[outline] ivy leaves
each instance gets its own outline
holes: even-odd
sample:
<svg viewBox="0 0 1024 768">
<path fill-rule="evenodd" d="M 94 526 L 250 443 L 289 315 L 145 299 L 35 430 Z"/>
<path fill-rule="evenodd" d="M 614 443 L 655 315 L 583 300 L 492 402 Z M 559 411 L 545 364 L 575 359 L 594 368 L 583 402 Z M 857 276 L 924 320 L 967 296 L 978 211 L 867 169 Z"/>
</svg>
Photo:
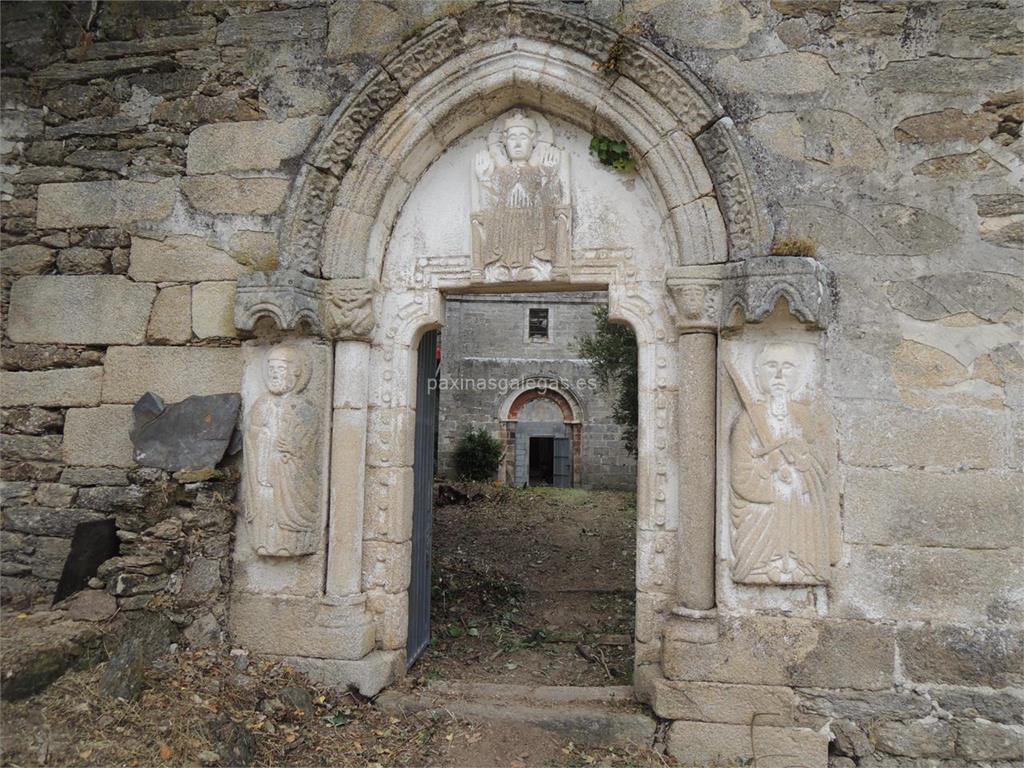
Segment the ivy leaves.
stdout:
<svg viewBox="0 0 1024 768">
<path fill-rule="evenodd" d="M 591 153 L 595 155 L 602 164 L 622 172 L 630 173 L 636 170 L 636 160 L 632 156 L 626 143 L 622 141 L 615 140 L 599 134 L 592 137 L 589 148 Z"/>
</svg>

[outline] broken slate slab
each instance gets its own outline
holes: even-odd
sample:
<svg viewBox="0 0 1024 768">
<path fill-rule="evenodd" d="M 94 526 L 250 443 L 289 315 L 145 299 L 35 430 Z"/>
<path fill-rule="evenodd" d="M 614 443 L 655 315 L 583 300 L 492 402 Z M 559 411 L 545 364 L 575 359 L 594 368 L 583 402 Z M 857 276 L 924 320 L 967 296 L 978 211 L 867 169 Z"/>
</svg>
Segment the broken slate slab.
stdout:
<svg viewBox="0 0 1024 768">
<path fill-rule="evenodd" d="M 158 395 L 148 391 L 133 407 L 134 425 L 131 434 L 135 461 L 143 466 L 160 468 L 172 472 L 213 468 L 222 460 L 234 434 L 241 402 L 240 394 L 230 393 L 202 396 L 192 396 L 178 403 L 166 405 Z"/>
</svg>

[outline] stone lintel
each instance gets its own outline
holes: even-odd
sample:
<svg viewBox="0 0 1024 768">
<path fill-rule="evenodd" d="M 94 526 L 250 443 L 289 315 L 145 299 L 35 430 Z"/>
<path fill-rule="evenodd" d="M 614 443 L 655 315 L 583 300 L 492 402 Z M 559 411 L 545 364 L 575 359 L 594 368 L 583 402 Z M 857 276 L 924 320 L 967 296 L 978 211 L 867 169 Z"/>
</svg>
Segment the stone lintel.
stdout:
<svg viewBox="0 0 1024 768">
<path fill-rule="evenodd" d="M 676 267 L 668 270 L 667 285 L 675 306 L 677 327 L 681 333 L 710 332 L 735 329 L 746 323 L 761 323 L 771 314 L 780 299 L 786 299 L 790 313 L 805 324 L 822 329 L 827 327 L 833 312 L 833 290 L 831 274 L 824 265 L 812 258 L 792 256 L 761 256 L 725 264 Z"/>
<path fill-rule="evenodd" d="M 235 326 L 241 330 L 252 332 L 261 318 L 270 318 L 278 331 L 297 331 L 334 340 L 353 340 L 368 341 L 375 325 L 372 301 L 377 287 L 374 281 L 363 279 L 320 280 L 295 270 L 281 269 L 273 272 L 259 272 L 240 276 L 237 282 L 234 315 Z"/>
</svg>

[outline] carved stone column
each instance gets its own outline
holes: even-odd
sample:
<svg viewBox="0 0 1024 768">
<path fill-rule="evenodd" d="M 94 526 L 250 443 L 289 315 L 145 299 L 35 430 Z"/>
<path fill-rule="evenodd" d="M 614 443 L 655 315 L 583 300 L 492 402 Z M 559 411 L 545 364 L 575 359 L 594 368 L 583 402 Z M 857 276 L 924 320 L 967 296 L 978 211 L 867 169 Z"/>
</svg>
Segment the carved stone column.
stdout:
<svg viewBox="0 0 1024 768">
<path fill-rule="evenodd" d="M 333 380 L 333 389 L 321 388 L 317 406 L 330 413 L 330 460 L 313 475 L 322 479 L 328 494 L 326 536 L 307 536 L 295 545 L 275 547 L 276 563 L 266 556 L 252 567 L 262 575 L 256 588 L 232 590 L 233 631 L 255 648 L 276 654 L 341 659 L 361 659 L 374 648 L 374 628 L 361 587 L 368 387 L 370 338 L 374 328 L 373 299 L 376 285 L 366 280 L 324 281 L 288 270 L 241 276 L 236 291 L 235 323 L 238 328 L 255 333 L 262 340 L 253 342 L 260 349 L 263 341 L 287 339 L 284 349 L 306 349 L 312 336 L 318 349 L 333 341 L 333 361 L 321 358 L 320 368 L 327 367 L 326 382 Z M 247 479 L 262 479 L 264 456 L 256 442 L 247 446 Z M 280 573 L 295 574 L 307 588 L 300 594 L 282 594 Z M 299 430 L 291 430 L 286 437 L 300 443 L 291 450 L 297 451 L 304 440 Z M 253 517 L 253 502 L 243 499 L 245 517 Z M 301 517 L 302 509 L 291 513 L 289 520 Z M 323 444 L 327 443 L 327 424 L 323 424 Z M 296 495 L 298 507 L 307 502 Z"/>
<path fill-rule="evenodd" d="M 709 610 L 715 606 L 715 577 L 716 435 L 717 350 L 717 326 L 720 303 L 720 286 L 715 282 L 688 279 L 670 283 L 669 290 L 675 303 L 680 373 L 678 401 L 679 455 L 679 504 L 678 547 L 680 558 L 690 565 L 678 570 L 677 597 L 681 607 L 693 611 Z"/>
</svg>

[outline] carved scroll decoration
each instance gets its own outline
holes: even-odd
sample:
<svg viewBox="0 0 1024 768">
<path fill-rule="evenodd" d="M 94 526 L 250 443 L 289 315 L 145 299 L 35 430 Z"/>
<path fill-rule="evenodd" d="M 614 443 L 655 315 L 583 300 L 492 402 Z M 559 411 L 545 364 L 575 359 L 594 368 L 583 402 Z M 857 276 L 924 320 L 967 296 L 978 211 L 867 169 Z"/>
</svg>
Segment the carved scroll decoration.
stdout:
<svg viewBox="0 0 1024 768">
<path fill-rule="evenodd" d="M 299 344 L 280 344 L 269 349 L 260 361 L 263 391 L 247 409 L 243 425 L 245 485 L 244 514 L 252 547 L 260 555 L 271 557 L 289 557 L 317 552 L 321 535 L 320 494 L 321 421 L 318 409 L 306 392 L 313 370 L 312 358 L 307 348 Z"/>
<path fill-rule="evenodd" d="M 472 249 L 474 273 L 488 282 L 545 281 L 568 267 L 571 232 L 571 214 L 568 154 L 555 146 L 551 126 L 543 116 L 530 110 L 517 109 L 499 117 L 489 135 L 487 148 L 476 155 L 472 175 Z"/>
<path fill-rule="evenodd" d="M 834 424 L 815 382 L 816 351 L 813 345 L 779 339 L 730 345 L 723 361 L 737 392 L 743 409 L 729 432 L 729 506 L 733 580 L 743 584 L 814 585 L 829 583 L 830 566 L 839 558 L 837 532 L 839 508 Z"/>
</svg>

